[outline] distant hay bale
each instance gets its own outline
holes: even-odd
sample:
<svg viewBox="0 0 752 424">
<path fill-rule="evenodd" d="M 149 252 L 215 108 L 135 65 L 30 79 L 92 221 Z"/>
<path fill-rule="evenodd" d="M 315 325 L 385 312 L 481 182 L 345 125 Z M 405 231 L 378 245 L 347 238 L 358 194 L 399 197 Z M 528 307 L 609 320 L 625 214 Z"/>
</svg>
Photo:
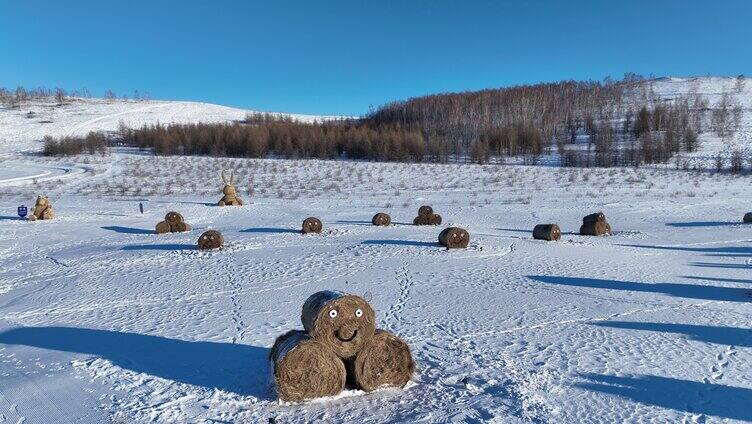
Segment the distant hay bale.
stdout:
<svg viewBox="0 0 752 424">
<path fill-rule="evenodd" d="M 421 206 L 418 212 L 418 216 L 413 220 L 413 225 L 440 225 L 442 221 L 441 215 L 435 214 L 430 206 Z"/>
<path fill-rule="evenodd" d="M 542 240 L 551 241 L 556 241 L 560 240 L 561 236 L 561 232 L 560 227 L 556 224 L 539 224 L 534 227 L 533 232 L 533 238 Z"/>
<path fill-rule="evenodd" d="M 372 224 L 376 226 L 386 226 L 390 225 L 391 221 L 391 218 L 389 214 L 380 212 L 376 214 L 375 214 L 372 219 Z"/>
<path fill-rule="evenodd" d="M 587 236 L 594 236 L 611 235 L 611 229 L 610 225 L 606 222 L 602 221 L 591 221 L 583 224 L 580 228 L 580 234 Z"/>
<path fill-rule="evenodd" d="M 413 224 L 416 225 L 429 225 L 429 218 L 428 216 L 424 216 L 418 215 L 420 216 L 415 217 L 413 221 Z"/>
<path fill-rule="evenodd" d="M 304 220 L 302 226 L 302 234 L 317 233 L 321 233 L 323 226 L 322 221 L 315 217 L 309 217 Z"/>
<path fill-rule="evenodd" d="M 418 214 L 420 216 L 428 216 L 432 214 L 433 214 L 433 210 L 431 206 L 425 205 L 419 207 Z"/>
<path fill-rule="evenodd" d="M 379 329 L 375 332 L 374 336 L 366 346 L 355 356 L 355 360 L 347 362 L 348 370 L 357 387 L 365 391 L 371 391 L 384 387 L 403 387 L 409 382 L 413 375 L 416 367 L 409 346 L 397 336 L 384 330 Z"/>
<path fill-rule="evenodd" d="M 343 361 L 333 352 L 325 347 L 322 343 L 314 340 L 303 331 L 293 330 L 278 337 L 271 350 L 270 354 L 276 390 L 281 400 L 292 402 L 300 402 L 320 397 L 337 395 L 344 389 L 347 375 Z"/>
<path fill-rule="evenodd" d="M 321 291 L 311 295 L 305 302 L 302 309 L 301 318 L 305 330 L 317 341 L 323 344 L 341 358 L 350 358 L 361 350 L 371 339 L 375 332 L 375 312 L 366 300 L 361 297 L 337 291 Z"/>
<path fill-rule="evenodd" d="M 219 231 L 213 230 L 209 230 L 200 235 L 197 243 L 199 250 L 209 250 L 222 248 L 224 244 L 224 239 L 222 235 Z"/>
<path fill-rule="evenodd" d="M 47 196 L 38 196 L 32 213 L 28 216 L 28 220 L 32 221 L 41 220 L 49 220 L 54 218 L 54 213 L 50 202 Z"/>
<path fill-rule="evenodd" d="M 583 224 L 593 222 L 606 222 L 606 217 L 604 216 L 606 215 L 601 212 L 596 212 L 583 217 Z"/>
<path fill-rule="evenodd" d="M 166 233 L 171 232 L 171 228 L 169 223 L 166 221 L 160 221 L 156 226 L 155 230 L 157 234 L 162 234 Z"/>
<path fill-rule="evenodd" d="M 186 232 L 191 230 L 191 226 L 184 222 L 183 216 L 179 212 L 171 211 L 165 215 L 165 220 L 160 222 L 156 226 L 156 234 L 163 234 L 169 232 Z"/>
<path fill-rule="evenodd" d="M 447 227 L 440 233 L 439 238 L 439 243 L 444 246 L 450 249 L 453 248 L 467 248 L 470 239 L 470 235 L 466 230 L 459 227 Z"/>
<path fill-rule="evenodd" d="M 744 215 L 743 220 L 744 223 L 752 223 L 752 212 L 749 212 Z"/>
</svg>

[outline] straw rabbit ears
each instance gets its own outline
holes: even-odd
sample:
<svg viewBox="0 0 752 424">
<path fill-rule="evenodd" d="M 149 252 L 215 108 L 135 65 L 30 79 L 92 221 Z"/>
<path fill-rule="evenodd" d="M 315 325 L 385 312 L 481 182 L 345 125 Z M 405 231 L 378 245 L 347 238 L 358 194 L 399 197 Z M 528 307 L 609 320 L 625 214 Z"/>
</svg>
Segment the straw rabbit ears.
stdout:
<svg viewBox="0 0 752 424">
<path fill-rule="evenodd" d="M 222 170 L 220 174 L 223 181 L 225 185 L 234 185 L 236 182 L 234 175 L 234 171 L 229 171 L 229 179 L 225 173 L 225 170 Z"/>
</svg>

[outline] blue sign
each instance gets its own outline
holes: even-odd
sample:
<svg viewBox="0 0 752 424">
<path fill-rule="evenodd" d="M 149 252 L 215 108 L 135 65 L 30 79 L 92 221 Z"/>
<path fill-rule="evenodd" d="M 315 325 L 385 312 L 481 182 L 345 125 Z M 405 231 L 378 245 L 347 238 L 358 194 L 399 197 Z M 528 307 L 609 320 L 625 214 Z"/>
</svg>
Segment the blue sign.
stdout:
<svg viewBox="0 0 752 424">
<path fill-rule="evenodd" d="M 27 216 L 28 210 L 26 206 L 25 205 L 21 205 L 20 207 L 19 205 L 17 212 L 20 217 L 23 218 Z"/>
</svg>

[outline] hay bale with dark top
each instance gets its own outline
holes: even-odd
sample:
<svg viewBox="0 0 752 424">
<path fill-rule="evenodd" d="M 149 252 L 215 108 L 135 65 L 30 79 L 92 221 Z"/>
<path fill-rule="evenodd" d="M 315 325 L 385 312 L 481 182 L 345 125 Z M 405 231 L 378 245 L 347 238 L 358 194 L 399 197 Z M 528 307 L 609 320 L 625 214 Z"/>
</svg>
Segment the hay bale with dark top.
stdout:
<svg viewBox="0 0 752 424">
<path fill-rule="evenodd" d="M 432 214 L 428 216 L 428 225 L 440 225 L 442 222 L 442 217 L 438 214 Z"/>
<path fill-rule="evenodd" d="M 184 222 L 184 220 L 183 216 L 179 213 L 174 211 L 169 211 L 165 216 L 165 221 L 172 225 L 176 225 L 177 223 Z"/>
<path fill-rule="evenodd" d="M 744 223 L 752 223 L 752 212 L 749 212 L 744 215 L 743 220 Z"/>
<path fill-rule="evenodd" d="M 420 216 L 428 216 L 432 214 L 433 214 L 433 210 L 431 206 L 426 205 L 422 205 L 424 206 L 419 207 L 418 214 Z"/>
<path fill-rule="evenodd" d="M 209 230 L 200 235 L 197 243 L 199 250 L 209 250 L 222 248 L 224 244 L 224 239 L 222 235 L 219 231 L 213 230 Z"/>
<path fill-rule="evenodd" d="M 317 233 L 321 233 L 323 226 L 322 221 L 315 217 L 309 217 L 304 220 L 302 226 L 302 234 Z"/>
<path fill-rule="evenodd" d="M 561 232 L 560 227 L 556 224 L 539 224 L 534 227 L 533 232 L 533 238 L 542 240 L 551 241 L 556 241 L 560 240 L 561 236 Z"/>
<path fill-rule="evenodd" d="M 441 232 L 439 236 L 439 243 L 444 246 L 450 249 L 453 248 L 467 248 L 470 239 L 470 235 L 466 230 L 459 227 L 448 227 Z"/>
<path fill-rule="evenodd" d="M 330 349 L 341 358 L 349 358 L 359 352 L 371 339 L 375 332 L 375 312 L 364 298 L 337 291 L 321 291 L 311 295 L 305 302 L 302 309 L 301 318 L 304 327 L 310 336 Z"/>
<path fill-rule="evenodd" d="M 591 221 L 583 224 L 580 229 L 580 234 L 587 236 L 594 236 L 611 235 L 611 229 L 610 225 L 606 222 L 600 221 Z"/>
<path fill-rule="evenodd" d="M 374 336 L 356 356 L 354 360 L 347 362 L 348 373 L 356 386 L 365 391 L 371 391 L 385 387 L 403 387 L 409 382 L 413 375 L 416 367 L 409 347 L 406 342 L 390 332 L 380 329 L 375 332 Z"/>
<path fill-rule="evenodd" d="M 596 212 L 583 217 L 583 224 L 593 222 L 606 222 L 606 217 L 604 216 L 606 215 L 601 212 Z"/>
<path fill-rule="evenodd" d="M 389 214 L 380 212 L 376 214 L 375 214 L 372 219 L 372 224 L 376 226 L 386 226 L 390 225 L 391 221 L 391 218 Z"/>
<path fill-rule="evenodd" d="M 299 402 L 320 397 L 337 395 L 344 389 L 346 381 L 346 370 L 343 362 L 335 353 L 328 349 L 321 343 L 314 340 L 303 331 L 293 330 L 278 337 L 271 350 L 270 354 L 276 390 L 281 400 L 293 402 Z"/>
</svg>

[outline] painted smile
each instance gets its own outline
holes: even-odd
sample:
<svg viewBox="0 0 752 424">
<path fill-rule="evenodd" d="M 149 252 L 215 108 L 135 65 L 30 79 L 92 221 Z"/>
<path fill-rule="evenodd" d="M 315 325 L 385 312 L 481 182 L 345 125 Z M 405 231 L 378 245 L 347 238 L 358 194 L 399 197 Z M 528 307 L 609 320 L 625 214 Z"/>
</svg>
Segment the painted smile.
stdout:
<svg viewBox="0 0 752 424">
<path fill-rule="evenodd" d="M 335 331 L 335 335 L 338 340 L 342 342 L 349 342 L 353 340 L 357 335 L 357 330 L 354 331 L 352 335 L 348 338 L 342 338 L 339 333 L 339 329 L 336 333 Z"/>
</svg>

